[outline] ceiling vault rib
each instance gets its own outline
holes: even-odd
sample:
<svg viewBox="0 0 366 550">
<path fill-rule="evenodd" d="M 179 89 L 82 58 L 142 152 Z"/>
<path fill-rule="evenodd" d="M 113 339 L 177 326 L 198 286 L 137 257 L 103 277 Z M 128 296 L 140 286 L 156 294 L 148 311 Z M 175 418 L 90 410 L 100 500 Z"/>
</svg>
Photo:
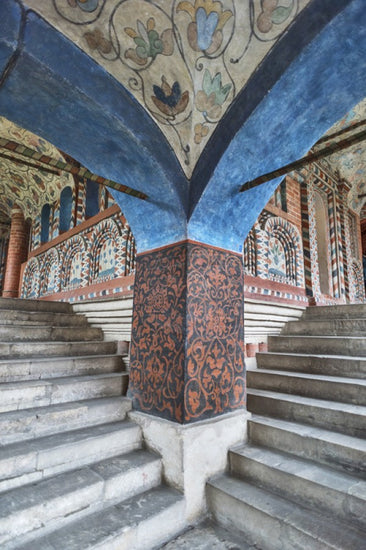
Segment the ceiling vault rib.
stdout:
<svg viewBox="0 0 366 550">
<path fill-rule="evenodd" d="M 243 192 L 263 184 L 269 181 L 310 164 L 315 161 L 329 156 L 336 152 L 340 151 L 358 143 L 366 139 L 366 129 L 338 142 L 333 142 L 319 151 L 311 153 L 304 157 L 275 170 L 260 176 L 250 181 L 248 181 L 241 185 L 239 192 Z"/>
<path fill-rule="evenodd" d="M 0 148 L 24 156 L 48 167 L 55 168 L 61 171 L 69 173 L 76 177 L 83 179 L 86 178 L 97 183 L 143 200 L 145 200 L 149 197 L 144 193 L 112 180 L 96 175 L 83 166 L 78 167 L 66 162 L 48 156 L 15 141 L 5 139 L 0 137 Z M 42 170 L 43 168 L 39 166 L 34 166 L 37 168 Z"/>
</svg>

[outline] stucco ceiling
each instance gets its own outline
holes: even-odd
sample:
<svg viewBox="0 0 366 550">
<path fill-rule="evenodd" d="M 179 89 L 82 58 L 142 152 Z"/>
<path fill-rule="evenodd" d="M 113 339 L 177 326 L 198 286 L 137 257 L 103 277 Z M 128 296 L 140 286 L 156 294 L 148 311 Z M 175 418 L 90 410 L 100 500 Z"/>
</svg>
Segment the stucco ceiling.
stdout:
<svg viewBox="0 0 366 550">
<path fill-rule="evenodd" d="M 129 90 L 159 126 L 173 149 L 187 177 L 191 176 L 197 161 L 218 123 L 267 54 L 310 0 L 181 0 L 54 0 L 47 2 L 36 0 L 26 0 L 25 3 L 76 44 Z"/>
<path fill-rule="evenodd" d="M 0 148 L 0 222 L 5 222 L 9 220 L 13 205 L 18 204 L 23 210 L 25 217 L 32 219 L 39 214 L 43 204 L 52 203 L 57 200 L 62 189 L 68 185 L 72 187 L 74 183 L 71 175 L 63 172 L 57 175 L 30 166 L 24 157 Z M 65 160 L 56 147 L 43 139 L 9 121 L 5 117 L 0 117 L 0 137 L 19 143 L 58 160 Z M 2 154 L 13 159 L 4 158 Z"/>
</svg>

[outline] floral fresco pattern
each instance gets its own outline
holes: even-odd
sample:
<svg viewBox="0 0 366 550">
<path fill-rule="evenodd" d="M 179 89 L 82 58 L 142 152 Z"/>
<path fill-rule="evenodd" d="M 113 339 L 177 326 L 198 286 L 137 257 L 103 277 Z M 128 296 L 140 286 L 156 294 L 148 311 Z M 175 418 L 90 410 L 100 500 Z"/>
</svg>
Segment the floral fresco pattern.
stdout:
<svg viewBox="0 0 366 550">
<path fill-rule="evenodd" d="M 63 188 L 68 186 L 73 187 L 74 181 L 71 175 L 63 172 L 55 175 L 6 158 L 0 157 L 0 216 L 10 218 L 12 206 L 17 203 L 22 208 L 26 218 L 34 219 L 41 211 L 44 204 L 54 202 L 58 199 Z M 30 148 L 49 156 L 65 161 L 59 151 L 51 144 L 3 117 L 0 117 L 0 137 L 8 139 L 23 144 Z"/>
<path fill-rule="evenodd" d="M 156 121 L 171 144 L 187 176 L 191 175 L 202 151 L 216 126 L 262 60 L 310 0 L 53 0 L 49 2 L 27 0 L 27 4 L 82 48 L 130 91 Z"/>
<path fill-rule="evenodd" d="M 129 394 L 135 407 L 140 410 L 182 423 L 184 419 L 185 323 L 186 293 L 186 248 L 183 243 L 162 250 L 137 256 L 136 273 L 134 287 L 134 305 L 131 341 Z"/>
<path fill-rule="evenodd" d="M 363 144 L 358 143 L 352 146 L 334 153 L 330 156 L 319 161 L 320 166 L 330 173 L 337 173 L 351 185 L 348 197 L 348 206 L 355 212 L 359 214 L 366 203 L 366 153 Z M 366 118 L 366 99 L 364 99 L 349 111 L 334 125 L 327 132 L 319 145 L 314 148 L 315 150 L 325 147 L 331 143 L 347 138 L 359 132 L 364 131 L 365 127 L 364 123 Z"/>
<path fill-rule="evenodd" d="M 244 304 L 244 281 L 243 266 L 241 257 L 233 253 L 202 245 L 189 244 L 188 249 L 189 253 L 187 295 L 187 370 L 185 392 L 185 418 L 187 422 L 195 421 L 225 413 L 244 406 L 245 402 L 244 332 L 243 308 Z"/>
<path fill-rule="evenodd" d="M 243 270 L 241 258 L 235 254 L 192 243 L 181 243 L 159 250 L 138 256 L 134 292 L 134 307 L 131 346 L 129 393 L 135 408 L 181 423 L 193 422 L 228 412 L 244 406 L 245 392 L 243 316 Z"/>
</svg>

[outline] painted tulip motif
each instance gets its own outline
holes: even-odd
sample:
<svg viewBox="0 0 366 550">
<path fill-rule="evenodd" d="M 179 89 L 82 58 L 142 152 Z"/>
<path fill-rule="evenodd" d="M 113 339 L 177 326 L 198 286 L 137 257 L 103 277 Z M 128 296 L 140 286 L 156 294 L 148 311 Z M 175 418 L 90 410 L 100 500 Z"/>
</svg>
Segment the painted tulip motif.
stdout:
<svg viewBox="0 0 366 550">
<path fill-rule="evenodd" d="M 143 66 L 148 63 L 149 57 L 153 60 L 160 54 L 168 56 L 172 55 L 174 50 L 173 33 L 172 29 L 166 29 L 159 35 L 155 28 L 155 22 L 154 18 L 150 18 L 147 22 L 146 27 L 139 19 L 137 22 L 137 31 L 131 27 L 127 27 L 124 29 L 127 35 L 133 39 L 136 45 L 136 48 L 130 48 L 125 53 L 125 57 L 132 60 L 138 65 Z"/>
<path fill-rule="evenodd" d="M 270 32 L 274 24 L 275 25 L 279 25 L 285 22 L 290 15 L 293 9 L 294 5 L 293 1 L 288 6 L 279 5 L 279 0 L 261 0 L 261 7 L 262 11 L 258 17 L 257 22 L 258 29 L 264 34 Z"/>
<path fill-rule="evenodd" d="M 153 88 L 154 94 L 151 98 L 155 105 L 161 112 L 170 117 L 174 117 L 182 112 L 186 109 L 189 99 L 189 92 L 187 91 L 182 93 L 180 85 L 176 80 L 171 87 L 164 76 L 162 76 L 162 82 L 161 87 L 154 85 Z"/>
<path fill-rule="evenodd" d="M 227 98 L 231 88 L 231 84 L 222 85 L 222 80 L 221 73 L 218 73 L 212 78 L 208 69 L 206 69 L 204 75 L 202 85 L 202 90 L 198 91 L 195 102 L 198 110 L 202 112 L 204 117 L 211 120 L 220 118 L 223 104 Z"/>
<path fill-rule="evenodd" d="M 194 4 L 188 1 L 183 1 L 178 4 L 176 11 L 184 11 L 188 13 L 192 20 L 187 29 L 187 35 L 188 41 L 193 50 L 198 51 L 202 51 L 209 55 L 214 54 L 221 46 L 223 39 L 223 35 L 222 31 L 226 23 L 234 14 L 229 10 L 224 10 L 221 2 L 213 0 L 195 0 Z"/>
</svg>

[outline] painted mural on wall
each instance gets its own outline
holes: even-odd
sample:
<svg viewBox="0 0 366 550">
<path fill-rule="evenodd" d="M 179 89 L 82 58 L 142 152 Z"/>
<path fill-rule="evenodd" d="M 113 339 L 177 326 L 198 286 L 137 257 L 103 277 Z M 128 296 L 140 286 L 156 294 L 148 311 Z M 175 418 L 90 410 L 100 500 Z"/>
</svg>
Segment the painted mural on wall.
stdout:
<svg viewBox="0 0 366 550">
<path fill-rule="evenodd" d="M 298 230 L 295 226 L 284 219 L 273 215 L 269 212 L 264 210 L 253 227 L 244 244 L 244 266 L 245 274 L 303 288 L 304 282 L 302 239 Z"/>
<path fill-rule="evenodd" d="M 307 177 L 310 252 L 311 264 L 311 280 L 312 294 L 317 303 L 330 303 L 338 301 L 344 302 L 346 298 L 346 292 L 344 264 L 346 260 L 343 256 L 343 242 L 346 238 L 345 231 L 340 219 L 340 210 L 341 204 L 337 179 L 330 173 L 325 172 L 318 164 L 312 164 L 310 169 L 302 173 Z M 317 214 L 316 199 L 317 195 L 323 203 L 326 214 L 324 233 L 319 233 L 319 224 L 317 224 Z M 328 292 L 324 292 L 324 284 L 321 280 L 320 266 L 326 261 L 328 265 Z M 325 238 L 327 242 L 327 257 L 319 258 L 319 241 L 324 241 Z M 323 295 L 328 294 L 328 299 Z M 347 204 L 343 205 L 348 208 Z"/>
<path fill-rule="evenodd" d="M 45 252 L 33 257 L 28 261 L 23 275 L 21 298 L 36 298 L 85 287 L 92 284 L 107 282 L 113 279 L 129 275 L 134 272 L 135 260 L 135 246 L 132 233 L 128 225 L 118 213 L 113 216 L 105 219 L 95 225 L 91 229 L 85 230 L 63 241 Z"/>
<path fill-rule="evenodd" d="M 183 243 L 162 250 L 138 256 L 134 288 L 134 304 L 131 339 L 129 395 L 132 399 L 134 408 L 178 422 L 184 422 L 184 400 L 185 344 L 186 270 L 187 251 Z"/>
<path fill-rule="evenodd" d="M 359 215 L 363 206 L 366 202 L 366 152 L 362 144 L 358 143 L 346 149 L 339 151 L 320 161 L 320 165 L 326 170 L 334 173 L 338 173 L 339 177 L 347 181 L 350 185 L 350 190 L 347 201 L 350 208 Z M 356 105 L 326 133 L 320 145 L 314 148 L 315 150 L 327 146 L 332 142 L 347 138 L 365 129 L 366 111 L 366 99 L 363 99 L 360 103 Z"/>
<path fill-rule="evenodd" d="M 64 172 L 53 174 L 40 169 L 32 167 L 22 162 L 17 162 L 8 158 L 0 157 L 0 211 L 10 219 L 12 206 L 16 203 L 21 207 L 26 218 L 34 219 L 40 212 L 44 203 L 52 203 L 58 199 L 63 188 L 67 186 L 74 187 L 74 181 L 71 175 Z M 65 160 L 58 150 L 48 142 L 0 116 L 0 137 L 17 142 L 46 155 L 59 160 Z M 11 153 L 10 157 L 23 161 L 24 157 L 17 157 L 16 153 Z"/>
<path fill-rule="evenodd" d="M 187 371 L 185 391 L 185 420 L 189 422 L 229 412 L 244 406 L 245 402 L 244 332 L 243 308 L 244 304 L 244 277 L 242 259 L 239 255 L 206 246 L 188 244 L 187 311 Z"/>
<path fill-rule="evenodd" d="M 217 124 L 264 57 L 310 0 L 118 0 L 53 0 L 49 2 L 26 0 L 27 4 L 73 41 L 129 89 L 158 124 L 173 147 L 186 174 L 190 176 L 204 147 Z"/>
</svg>

